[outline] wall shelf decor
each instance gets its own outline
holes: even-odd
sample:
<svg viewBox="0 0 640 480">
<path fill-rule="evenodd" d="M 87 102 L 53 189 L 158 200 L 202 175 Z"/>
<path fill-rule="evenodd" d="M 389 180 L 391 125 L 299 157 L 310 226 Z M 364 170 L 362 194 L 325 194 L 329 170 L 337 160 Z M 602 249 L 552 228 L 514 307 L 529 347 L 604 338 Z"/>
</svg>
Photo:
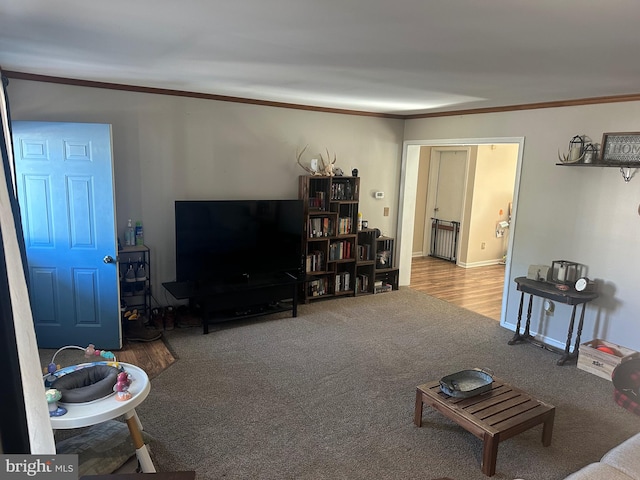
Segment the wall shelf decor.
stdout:
<svg viewBox="0 0 640 480">
<path fill-rule="evenodd" d="M 601 153 L 591 162 L 584 162 L 582 158 L 578 161 L 572 162 L 565 162 L 555 163 L 559 166 L 582 167 L 610 167 L 619 168 L 621 174 L 625 182 L 629 182 L 636 172 L 636 169 L 640 168 L 640 132 L 611 132 L 603 134 Z"/>
</svg>

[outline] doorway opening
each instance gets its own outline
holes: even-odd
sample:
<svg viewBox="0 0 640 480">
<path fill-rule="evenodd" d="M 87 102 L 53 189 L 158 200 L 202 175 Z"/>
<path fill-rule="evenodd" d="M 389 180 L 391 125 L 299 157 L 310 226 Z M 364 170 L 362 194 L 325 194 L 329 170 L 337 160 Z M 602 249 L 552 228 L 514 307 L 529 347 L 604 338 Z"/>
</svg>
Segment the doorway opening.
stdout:
<svg viewBox="0 0 640 480">
<path fill-rule="evenodd" d="M 429 247 L 431 240 L 432 222 L 443 210 L 448 211 L 447 215 L 459 215 L 460 230 L 455 263 L 462 270 L 476 270 L 475 274 L 486 267 L 495 266 L 505 272 L 500 279 L 502 287 L 500 319 L 503 323 L 506 309 L 508 280 L 510 276 L 510 259 L 516 223 L 517 200 L 524 141 L 523 137 L 501 138 L 408 141 L 404 144 L 402 164 L 400 212 L 398 228 L 398 254 L 400 270 L 400 285 L 411 285 L 413 262 L 416 258 L 429 256 Z M 438 188 L 440 167 L 451 170 L 447 164 L 447 159 L 464 156 L 466 165 L 463 173 L 453 168 L 455 179 L 446 179 Z M 447 192 L 458 191 L 452 208 L 442 207 L 437 192 L 441 189 Z M 450 186 L 456 183 L 462 186 L 456 189 Z"/>
</svg>

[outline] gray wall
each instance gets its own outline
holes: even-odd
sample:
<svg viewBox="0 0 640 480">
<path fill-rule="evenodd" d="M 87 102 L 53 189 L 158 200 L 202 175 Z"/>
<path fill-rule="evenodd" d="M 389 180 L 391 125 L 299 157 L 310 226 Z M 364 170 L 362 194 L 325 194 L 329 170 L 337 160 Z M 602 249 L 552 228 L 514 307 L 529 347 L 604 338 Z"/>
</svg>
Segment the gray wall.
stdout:
<svg viewBox="0 0 640 480">
<path fill-rule="evenodd" d="M 600 337 L 640 351 L 640 330 L 636 325 L 640 302 L 637 290 L 640 255 L 636 250 L 640 229 L 638 213 L 640 176 L 625 184 L 616 168 L 573 168 L 556 166 L 559 150 L 564 151 L 575 134 L 587 134 L 599 143 L 603 132 L 640 131 L 640 102 L 447 117 L 406 121 L 323 113 L 25 81 L 11 80 L 8 90 L 13 119 L 109 123 L 113 125 L 118 226 L 121 234 L 128 217 L 144 221 L 146 243 L 151 247 L 155 296 L 163 305 L 172 301 L 159 285 L 174 278 L 174 242 L 173 203 L 175 199 L 226 198 L 297 198 L 297 176 L 305 172 L 295 163 L 296 150 L 308 144 L 310 153 L 329 151 L 338 155 L 337 165 L 347 172 L 357 166 L 362 178 L 361 209 L 370 226 L 377 227 L 390 236 L 396 234 L 401 161 L 403 141 L 472 138 L 525 137 L 515 228 L 511 232 L 513 244 L 505 326 L 514 329 L 519 296 L 511 279 L 526 273 L 529 264 L 550 264 L 552 260 L 563 259 L 584 263 L 589 266 L 589 276 L 600 281 L 602 297 L 588 306 L 582 341 Z M 553 344 L 564 345 L 570 309 L 558 304 L 552 317 L 543 315 L 538 302 L 534 308 L 532 329 Z M 385 200 L 375 200 L 371 193 L 384 190 Z M 391 216 L 383 217 L 383 208 L 390 207 Z"/>
<path fill-rule="evenodd" d="M 127 218 L 143 221 L 145 242 L 151 249 L 153 296 L 163 305 L 176 302 L 161 286 L 161 282 L 175 280 L 174 201 L 180 199 L 259 199 L 298 198 L 298 176 L 306 173 L 296 162 L 296 150 L 309 146 L 302 162 L 308 165 L 312 156 L 328 151 L 337 157 L 336 165 L 348 174 L 357 167 L 361 178 L 361 211 L 371 227 L 378 227 L 387 235 L 395 235 L 402 138 L 404 122 L 399 120 L 316 112 L 178 97 L 32 82 L 11 79 L 8 89 L 12 120 L 91 122 L 113 124 L 113 134 L 117 224 L 122 241 Z M 374 200 L 373 191 L 385 191 L 385 200 Z M 390 216 L 383 216 L 384 207 L 389 207 Z"/>
<path fill-rule="evenodd" d="M 640 253 L 637 248 L 640 235 L 640 218 L 637 211 L 640 198 L 640 176 L 625 184 L 617 168 L 582 168 L 558 166 L 558 150 L 566 153 L 569 141 L 576 134 L 587 135 L 600 144 L 603 132 L 640 131 L 640 102 L 622 103 L 546 109 L 410 120 L 405 124 L 405 141 L 472 138 L 525 137 L 515 229 L 510 229 L 513 240 L 510 277 L 508 281 L 507 316 L 501 322 L 514 329 L 520 295 L 511 279 L 526 274 L 529 264 L 550 264 L 554 260 L 569 260 L 588 265 L 588 276 L 599 281 L 601 297 L 587 307 L 582 342 L 595 338 L 604 338 L 621 345 L 640 351 L 640 329 L 638 323 L 640 300 L 637 290 L 640 273 Z M 541 302 L 535 302 L 531 329 L 552 343 L 565 345 L 570 307 L 558 304 L 552 317 L 541 312 Z"/>
</svg>

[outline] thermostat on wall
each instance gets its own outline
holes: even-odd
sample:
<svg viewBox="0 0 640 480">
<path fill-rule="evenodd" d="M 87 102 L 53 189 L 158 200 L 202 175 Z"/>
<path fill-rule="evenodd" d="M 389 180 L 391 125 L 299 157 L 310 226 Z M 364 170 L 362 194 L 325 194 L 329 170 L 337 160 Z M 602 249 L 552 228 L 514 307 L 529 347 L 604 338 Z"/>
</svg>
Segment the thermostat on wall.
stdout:
<svg viewBox="0 0 640 480">
<path fill-rule="evenodd" d="M 376 199 L 380 199 L 384 198 L 384 192 L 380 191 L 377 192 L 376 191 L 374 195 Z"/>
</svg>

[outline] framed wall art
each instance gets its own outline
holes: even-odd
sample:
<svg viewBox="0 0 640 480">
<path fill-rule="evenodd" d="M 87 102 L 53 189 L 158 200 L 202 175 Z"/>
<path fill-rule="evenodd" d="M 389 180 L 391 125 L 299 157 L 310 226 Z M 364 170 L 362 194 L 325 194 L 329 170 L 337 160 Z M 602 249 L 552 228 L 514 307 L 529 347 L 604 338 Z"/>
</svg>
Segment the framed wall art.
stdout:
<svg viewBox="0 0 640 480">
<path fill-rule="evenodd" d="M 615 132 L 611 133 L 604 133 L 602 141 L 602 153 L 601 160 L 603 163 L 622 164 L 637 164 L 640 168 L 640 132 Z"/>
</svg>

